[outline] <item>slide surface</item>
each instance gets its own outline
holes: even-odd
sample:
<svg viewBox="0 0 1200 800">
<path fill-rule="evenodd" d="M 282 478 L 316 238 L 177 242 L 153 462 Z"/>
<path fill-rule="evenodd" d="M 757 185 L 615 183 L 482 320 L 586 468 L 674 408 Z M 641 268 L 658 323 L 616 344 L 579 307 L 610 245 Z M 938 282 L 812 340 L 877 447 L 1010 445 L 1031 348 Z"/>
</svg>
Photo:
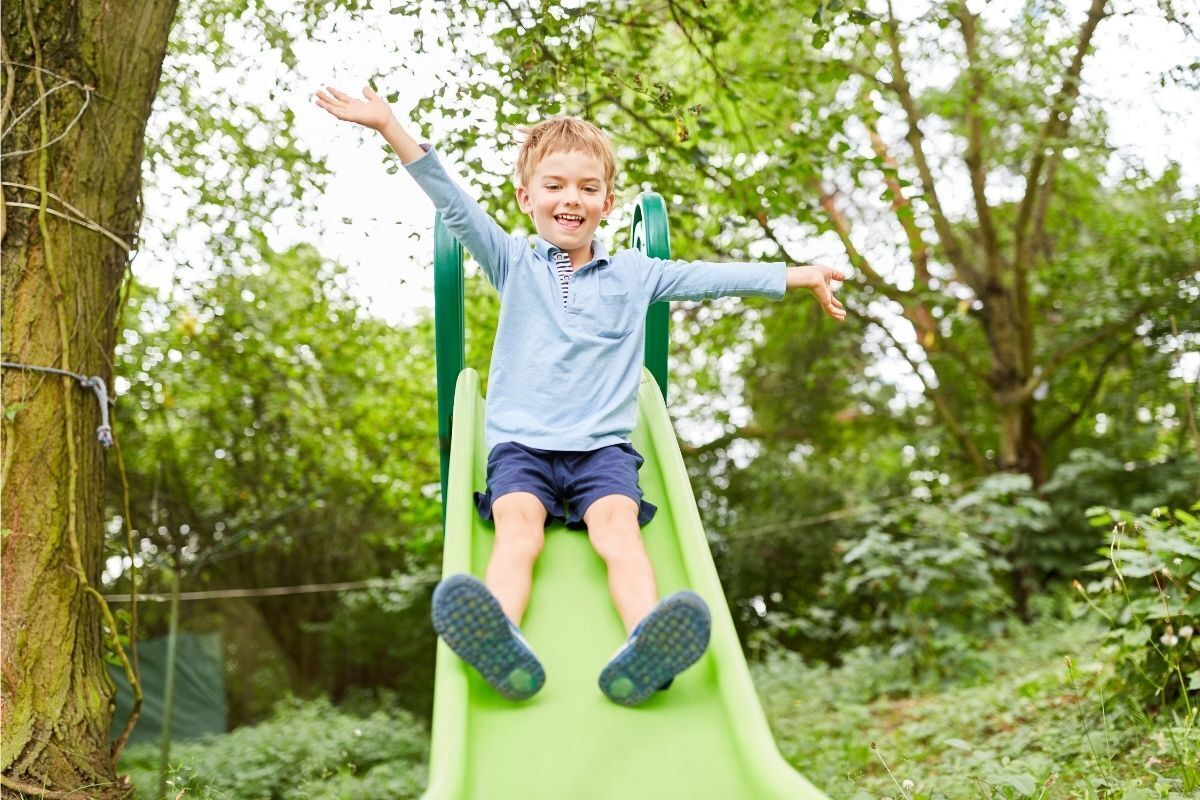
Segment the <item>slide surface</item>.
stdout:
<svg viewBox="0 0 1200 800">
<path fill-rule="evenodd" d="M 608 702 L 597 686 L 598 674 L 625 639 L 623 627 L 609 597 L 605 565 L 588 544 L 586 533 L 552 526 L 534 574 L 533 592 L 522 629 L 547 671 L 546 687 L 531 700 L 516 704 L 501 698 L 439 639 L 428 800 L 593 800 L 754 799 L 825 800 L 824 796 L 780 757 L 756 696 L 712 560 L 672 426 L 660 391 L 648 372 L 643 372 L 634 445 L 646 460 L 640 472 L 642 488 L 659 513 L 643 532 L 663 596 L 686 587 L 700 594 L 712 609 L 713 633 L 709 651 L 669 688 L 633 710 Z M 476 515 L 471 494 L 484 489 L 486 458 L 483 442 L 483 404 L 478 373 L 466 368 L 459 376 L 455 398 L 443 575 L 468 572 L 482 579 L 492 544 L 492 527 Z"/>
</svg>

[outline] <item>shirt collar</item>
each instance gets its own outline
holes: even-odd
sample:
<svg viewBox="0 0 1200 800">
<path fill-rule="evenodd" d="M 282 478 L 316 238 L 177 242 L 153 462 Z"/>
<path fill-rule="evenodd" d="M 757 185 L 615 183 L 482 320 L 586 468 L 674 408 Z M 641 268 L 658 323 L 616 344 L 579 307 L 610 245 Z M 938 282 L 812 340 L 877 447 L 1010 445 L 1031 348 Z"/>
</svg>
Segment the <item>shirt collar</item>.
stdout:
<svg viewBox="0 0 1200 800">
<path fill-rule="evenodd" d="M 589 264 L 594 263 L 598 266 L 609 263 L 610 259 L 607 249 L 601 240 L 593 237 L 592 244 L 593 257 Z M 553 263 L 553 254 L 562 249 L 535 235 L 535 251 L 548 262 Z"/>
</svg>

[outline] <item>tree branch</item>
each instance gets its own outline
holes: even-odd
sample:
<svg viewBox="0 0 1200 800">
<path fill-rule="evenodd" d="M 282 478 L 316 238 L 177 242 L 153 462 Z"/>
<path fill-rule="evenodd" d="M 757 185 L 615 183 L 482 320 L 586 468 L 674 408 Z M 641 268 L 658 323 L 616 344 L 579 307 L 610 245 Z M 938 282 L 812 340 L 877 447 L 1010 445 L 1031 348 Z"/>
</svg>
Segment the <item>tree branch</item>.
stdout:
<svg viewBox="0 0 1200 800">
<path fill-rule="evenodd" d="M 930 399 L 943 422 L 971 461 L 982 475 L 990 471 L 986 460 L 958 420 L 944 395 L 937 389 L 929 385 L 920 371 L 917 364 L 909 357 L 903 345 L 895 339 L 886 326 L 879 325 L 911 368 L 924 387 L 926 396 Z M 927 362 L 931 369 L 936 374 L 936 370 L 931 363 Z"/>
<path fill-rule="evenodd" d="M 979 61 L 976 26 L 976 18 L 962 3 L 954 6 L 954 12 L 960 23 L 967 57 L 968 84 L 969 88 L 965 111 L 968 133 L 968 144 L 964 159 L 968 169 L 988 274 L 992 280 L 998 280 L 1002 266 L 997 238 L 989 206 L 986 197 L 986 170 L 983 163 L 983 132 L 979 109 L 984 93 L 983 71 Z"/>
<path fill-rule="evenodd" d="M 892 55 L 893 87 L 904 111 L 908 124 L 906 135 L 923 187 L 923 194 L 933 214 L 934 225 L 949 262 L 960 274 L 964 283 L 971 287 L 979 296 L 983 296 L 984 279 L 969 261 L 950 224 L 940 204 L 931 170 L 923 150 L 924 137 L 919 125 L 921 117 L 912 95 L 901 53 L 898 25 L 889 0 L 888 7 L 888 17 L 884 25 Z"/>
<path fill-rule="evenodd" d="M 1069 430 L 1082 415 L 1088 406 L 1098 393 L 1107 372 L 1113 361 L 1113 356 L 1129 345 L 1129 339 L 1122 344 L 1110 350 L 1100 361 L 1099 369 L 1078 407 L 1056 426 L 1043 440 L 1043 447 L 1047 448 L 1062 434 Z"/>
<path fill-rule="evenodd" d="M 871 103 L 869 97 L 864 96 L 860 98 L 864 105 L 866 126 L 873 150 L 883 163 L 884 180 L 891 194 L 891 207 L 907 237 L 916 276 L 924 285 L 928 285 L 930 278 L 928 267 L 928 248 L 916 223 L 914 210 L 911 202 L 903 193 L 898 178 L 898 167 L 887 146 L 878 132 L 879 117 Z"/>
<path fill-rule="evenodd" d="M 689 456 L 702 454 L 723 448 L 735 441 L 743 439 L 787 439 L 797 441 L 806 441 L 809 437 L 808 432 L 800 429 L 764 429 L 755 425 L 746 425 L 723 434 L 715 439 L 700 445 L 688 445 L 681 443 L 680 448 L 682 454 Z"/>
<path fill-rule="evenodd" d="M 1079 93 L 1082 68 L 1096 28 L 1105 15 L 1106 0 L 1093 0 L 1088 15 L 1080 30 L 1077 47 L 1059 90 L 1051 104 L 1044 124 L 1033 147 L 1030 164 L 1025 180 L 1025 193 L 1020 204 L 1014 228 L 1014 308 L 1024 364 L 1032 364 L 1034 346 L 1028 295 L 1028 275 L 1033 265 L 1035 247 L 1043 241 L 1045 216 L 1051 198 L 1061 150 L 1061 141 L 1067 132 L 1074 103 Z M 1028 229 L 1032 220 L 1033 230 Z M 1047 158 L 1047 146 L 1051 150 Z"/>
<path fill-rule="evenodd" d="M 1072 62 L 1064 76 L 1063 83 L 1051 104 L 1047 117 L 1032 151 L 1032 157 L 1025 181 L 1025 194 L 1021 202 L 1014 230 L 1017 244 L 1018 263 L 1021 267 L 1026 265 L 1023 248 L 1036 197 L 1039 191 L 1048 193 L 1051 188 L 1050 182 L 1040 186 L 1041 172 L 1046 163 L 1046 150 L 1048 142 L 1055 147 L 1068 128 L 1072 109 L 1071 105 L 1079 93 L 1081 71 L 1096 27 L 1105 15 L 1104 8 L 1107 0 L 1093 0 L 1088 16 L 1080 30 L 1079 41 Z"/>
<path fill-rule="evenodd" d="M 843 213 L 837 208 L 835 195 L 823 191 L 821 199 L 822 206 L 833 222 L 835 229 L 847 252 L 852 264 L 862 272 L 868 284 L 901 306 L 901 315 L 912 324 L 917 333 L 917 340 L 932 364 L 932 355 L 939 349 L 952 357 L 970 373 L 987 384 L 987 374 L 973 362 L 967 354 L 960 350 L 948 339 L 940 335 L 936 322 L 927 306 L 918 298 L 886 281 L 856 249 L 851 238 L 849 222 Z M 760 222 L 766 230 L 765 215 L 761 215 Z M 926 271 L 926 284 L 929 275 Z"/>
<path fill-rule="evenodd" d="M 1106 325 L 1063 348 L 1059 348 L 1040 370 L 1033 375 L 1018 389 L 1002 399 L 1004 404 L 1020 404 L 1028 401 L 1039 386 L 1046 381 L 1072 356 L 1091 347 L 1097 343 L 1105 340 L 1115 333 L 1131 326 L 1147 310 L 1159 302 L 1158 298 L 1148 298 L 1141 303 L 1127 316 Z"/>
</svg>

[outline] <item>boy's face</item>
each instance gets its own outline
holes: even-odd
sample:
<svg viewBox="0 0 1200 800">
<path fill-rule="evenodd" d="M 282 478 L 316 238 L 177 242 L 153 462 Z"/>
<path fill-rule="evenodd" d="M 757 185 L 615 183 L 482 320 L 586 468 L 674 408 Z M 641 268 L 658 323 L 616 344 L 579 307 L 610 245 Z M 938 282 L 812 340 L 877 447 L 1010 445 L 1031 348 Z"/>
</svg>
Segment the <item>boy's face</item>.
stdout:
<svg viewBox="0 0 1200 800">
<path fill-rule="evenodd" d="M 599 223 L 611 210 L 615 198 L 607 190 L 602 163 L 599 158 L 577 151 L 561 151 L 548 154 L 537 164 L 527 185 L 517 187 L 517 199 L 522 212 L 531 214 L 538 236 L 569 253 L 589 246 Z"/>
</svg>

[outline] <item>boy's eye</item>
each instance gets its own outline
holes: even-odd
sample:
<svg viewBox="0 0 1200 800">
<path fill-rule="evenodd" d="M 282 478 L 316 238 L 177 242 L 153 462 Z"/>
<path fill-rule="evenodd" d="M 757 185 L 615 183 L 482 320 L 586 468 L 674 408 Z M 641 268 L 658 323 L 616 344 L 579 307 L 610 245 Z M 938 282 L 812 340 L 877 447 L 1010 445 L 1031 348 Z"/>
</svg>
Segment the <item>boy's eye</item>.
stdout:
<svg viewBox="0 0 1200 800">
<path fill-rule="evenodd" d="M 551 184 L 546 184 L 545 188 L 549 190 L 556 190 L 561 187 L 557 184 L 549 183 Z"/>
</svg>

